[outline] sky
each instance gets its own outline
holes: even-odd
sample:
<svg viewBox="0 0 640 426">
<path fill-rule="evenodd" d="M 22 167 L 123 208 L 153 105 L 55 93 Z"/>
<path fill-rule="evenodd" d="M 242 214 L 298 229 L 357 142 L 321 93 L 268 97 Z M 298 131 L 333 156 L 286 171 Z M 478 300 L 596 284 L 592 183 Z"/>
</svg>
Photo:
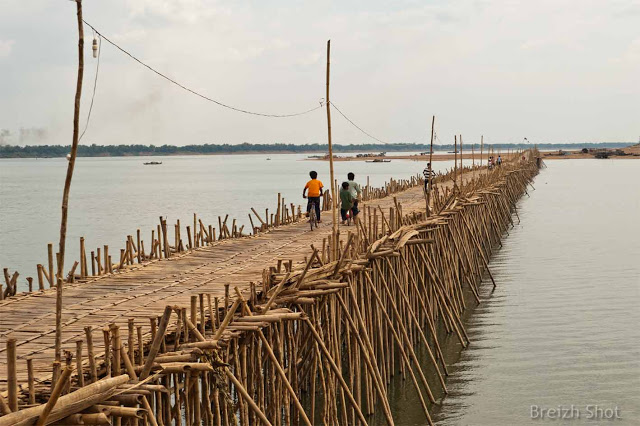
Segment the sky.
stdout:
<svg viewBox="0 0 640 426">
<path fill-rule="evenodd" d="M 558 142 L 638 141 L 640 134 L 640 0 L 434 1 L 337 1 L 83 0 L 84 18 L 102 33 L 146 63 L 192 89 L 234 107 L 270 114 L 284 114 L 312 109 L 325 98 L 326 40 L 331 39 L 331 99 L 355 124 L 384 142 L 429 142 L 432 115 L 436 116 L 437 143 L 452 143 L 455 134 L 462 134 L 466 143 L 479 142 L 482 134 L 487 143 Z M 93 110 L 82 144 L 106 144 L 299 143 L 327 143 L 327 120 L 324 108 L 293 118 L 265 118 L 231 111 L 189 93 L 160 78 L 103 40 Z M 71 144 L 73 110 L 77 65 L 77 24 L 73 0 L 0 0 L 0 130 L 0 144 Z M 97 66 L 91 52 L 92 30 L 85 26 L 85 68 L 80 127 L 85 125 Z M 333 142 L 342 144 L 375 142 L 333 111 L 332 116 Z"/>
</svg>

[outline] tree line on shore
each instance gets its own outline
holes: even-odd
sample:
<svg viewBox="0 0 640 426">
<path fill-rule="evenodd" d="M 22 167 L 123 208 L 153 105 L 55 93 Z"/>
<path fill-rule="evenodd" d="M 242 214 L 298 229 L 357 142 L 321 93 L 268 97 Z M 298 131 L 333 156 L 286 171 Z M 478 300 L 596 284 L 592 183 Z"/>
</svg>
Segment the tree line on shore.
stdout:
<svg viewBox="0 0 640 426">
<path fill-rule="evenodd" d="M 135 144 L 127 145 L 79 145 L 78 150 L 78 156 L 83 157 L 155 156 L 172 155 L 196 155 L 219 154 L 254 153 L 325 153 L 329 150 L 327 144 L 259 144 L 243 143 L 241 144 L 211 144 L 176 146 L 172 145 L 163 145 L 159 146 Z M 11 145 L 0 145 L 0 158 L 34 158 L 65 157 L 70 151 L 70 146 L 56 145 L 29 145 L 25 146 Z M 334 144 L 333 151 L 343 153 L 348 152 L 393 151 L 408 152 L 425 151 L 429 150 L 429 144 L 403 143 L 383 144 L 379 143 L 346 145 Z M 563 144 L 544 143 L 535 145 L 540 149 L 614 148 L 626 146 L 630 143 L 619 142 L 604 142 L 602 143 Z M 485 144 L 485 151 L 489 146 L 495 150 L 518 149 L 526 149 L 533 145 L 524 143 L 513 144 Z M 454 144 L 439 144 L 434 146 L 434 150 L 454 151 Z M 464 144 L 465 151 L 473 146 L 478 152 L 481 144 Z"/>
</svg>

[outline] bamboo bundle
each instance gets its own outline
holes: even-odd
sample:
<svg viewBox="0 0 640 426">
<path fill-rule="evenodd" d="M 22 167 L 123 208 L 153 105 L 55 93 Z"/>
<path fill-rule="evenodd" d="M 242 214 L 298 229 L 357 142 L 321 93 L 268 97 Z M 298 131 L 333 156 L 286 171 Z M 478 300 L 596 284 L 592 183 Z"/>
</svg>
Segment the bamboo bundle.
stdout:
<svg viewBox="0 0 640 426">
<path fill-rule="evenodd" d="M 98 401 L 106 399 L 115 393 L 118 386 L 129 381 L 129 376 L 122 375 L 117 377 L 104 379 L 95 383 L 88 385 L 74 392 L 60 397 L 48 416 L 48 421 L 52 422 L 66 417 L 71 414 L 76 413 L 92 406 Z M 0 417 L 0 426 L 22 426 L 33 425 L 45 409 L 46 403 L 35 407 L 29 408 Z"/>
</svg>

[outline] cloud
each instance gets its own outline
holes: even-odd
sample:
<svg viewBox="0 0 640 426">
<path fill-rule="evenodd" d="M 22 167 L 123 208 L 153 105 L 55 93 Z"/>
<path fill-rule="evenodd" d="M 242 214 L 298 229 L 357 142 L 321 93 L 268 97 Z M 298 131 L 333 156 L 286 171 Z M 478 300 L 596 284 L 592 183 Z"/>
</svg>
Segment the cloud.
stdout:
<svg viewBox="0 0 640 426">
<path fill-rule="evenodd" d="M 127 0 L 127 4 L 131 18 L 162 19 L 171 22 L 193 24 L 211 17 L 217 14 L 228 14 L 228 8 L 219 8 L 214 5 L 218 2 L 205 0 Z"/>
<path fill-rule="evenodd" d="M 0 58 L 7 57 L 11 54 L 15 40 L 1 40 L 0 38 Z"/>
<path fill-rule="evenodd" d="M 630 62 L 636 62 L 636 63 L 640 62 L 640 38 L 637 38 L 630 43 L 624 55 L 623 54 L 623 59 Z"/>
<path fill-rule="evenodd" d="M 131 29 L 123 32 L 117 33 L 110 37 L 114 41 L 118 43 L 127 43 L 138 42 L 147 38 L 147 31 L 142 28 L 134 28 L 136 29 Z"/>
<path fill-rule="evenodd" d="M 298 65 L 305 66 L 309 66 L 319 64 L 321 59 L 323 58 L 323 55 L 319 52 L 313 52 L 311 53 L 307 53 L 302 55 L 298 58 L 296 62 Z"/>
<path fill-rule="evenodd" d="M 462 132 L 470 141 L 482 134 L 492 141 L 519 140 L 524 132 L 532 140 L 595 140 L 634 134 L 637 130 L 637 99 L 640 94 L 640 43 L 637 30 L 639 0 L 612 0 L 604 9 L 601 0 L 538 0 L 530 3 L 517 0 L 461 0 L 439 1 L 397 0 L 302 2 L 294 0 L 267 3 L 248 0 L 116 0 L 85 3 L 85 19 L 132 54 L 188 87 L 227 104 L 259 112 L 288 113 L 312 108 L 325 93 L 325 40 L 331 39 L 331 97 L 362 127 L 379 138 L 392 141 L 421 139 L 426 133 L 425 118 L 434 114 L 442 140 Z M 286 139 L 296 142 L 324 141 L 327 133 L 323 113 L 282 120 L 272 120 L 230 112 L 166 82 L 103 41 L 96 100 L 87 141 L 98 143 L 141 141 L 184 144 L 205 142 L 273 142 Z M 11 55 L 12 67 L 0 67 L 1 125 L 16 134 L 20 127 L 60 128 L 66 142 L 75 85 L 75 48 L 74 7 L 50 6 L 47 0 L 9 1 L 0 18 L 0 57 Z M 336 143 L 369 141 L 338 116 L 332 124 Z M 92 91 L 95 62 L 87 44 L 83 114 Z M 588 119 L 598 113 L 600 120 Z"/>
</svg>

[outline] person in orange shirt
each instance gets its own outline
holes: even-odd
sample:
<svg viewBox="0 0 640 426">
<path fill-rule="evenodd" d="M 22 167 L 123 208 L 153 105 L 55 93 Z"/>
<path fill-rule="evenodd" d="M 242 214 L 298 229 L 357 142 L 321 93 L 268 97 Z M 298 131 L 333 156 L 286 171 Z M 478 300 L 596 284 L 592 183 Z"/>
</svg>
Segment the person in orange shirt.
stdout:
<svg viewBox="0 0 640 426">
<path fill-rule="evenodd" d="M 308 214 L 312 206 L 315 205 L 315 210 L 316 214 L 317 222 L 321 223 L 320 216 L 320 198 L 323 194 L 323 185 L 321 181 L 317 179 L 317 172 L 312 170 L 309 174 L 311 178 L 306 184 L 303 190 L 303 198 L 308 198 L 307 213 Z M 308 191 L 308 197 L 307 194 L 307 189 Z"/>
</svg>

